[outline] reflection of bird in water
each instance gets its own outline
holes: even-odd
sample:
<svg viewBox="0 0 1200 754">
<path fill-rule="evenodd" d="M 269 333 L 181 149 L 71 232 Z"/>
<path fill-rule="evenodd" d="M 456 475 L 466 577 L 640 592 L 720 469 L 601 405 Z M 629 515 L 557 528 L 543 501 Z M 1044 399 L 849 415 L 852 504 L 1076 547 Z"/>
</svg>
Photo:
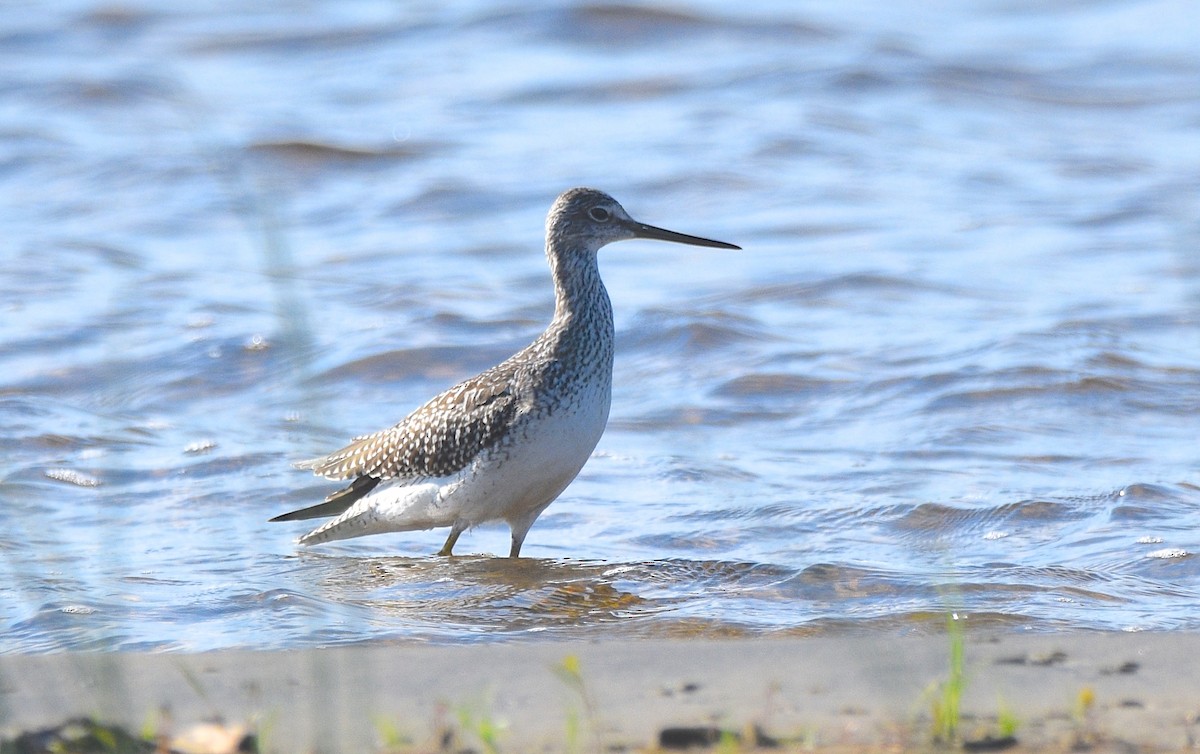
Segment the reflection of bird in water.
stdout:
<svg viewBox="0 0 1200 754">
<path fill-rule="evenodd" d="M 597 251 L 609 243 L 636 238 L 655 239 L 708 247 L 738 249 L 734 245 L 673 232 L 634 221 L 613 198 L 597 190 L 577 187 L 558 196 L 546 220 L 546 251 L 554 280 L 556 304 L 553 321 L 535 341 L 502 363 L 441 393 L 391 428 L 360 437 L 335 453 L 297 464 L 329 479 L 352 480 L 349 486 L 330 495 L 324 502 L 270 519 L 281 521 L 337 516 L 299 539 L 303 545 L 378 533 L 452 527 L 440 554 L 449 556 L 463 530 L 494 519 L 508 522 L 512 533 L 511 557 L 517 557 L 528 530 L 543 510 L 565 489 L 582 468 L 605 430 L 611 399 L 614 331 L 611 304 L 598 270 Z"/>
</svg>

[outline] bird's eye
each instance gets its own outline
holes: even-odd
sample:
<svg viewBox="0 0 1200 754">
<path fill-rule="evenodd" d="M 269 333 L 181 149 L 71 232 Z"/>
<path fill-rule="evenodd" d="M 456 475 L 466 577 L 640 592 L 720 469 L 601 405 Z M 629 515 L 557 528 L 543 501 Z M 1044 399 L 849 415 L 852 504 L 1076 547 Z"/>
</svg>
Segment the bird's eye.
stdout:
<svg viewBox="0 0 1200 754">
<path fill-rule="evenodd" d="M 605 222 L 609 220 L 611 216 L 609 211 L 601 207 L 594 207 L 587 212 L 592 219 L 598 222 Z"/>
</svg>

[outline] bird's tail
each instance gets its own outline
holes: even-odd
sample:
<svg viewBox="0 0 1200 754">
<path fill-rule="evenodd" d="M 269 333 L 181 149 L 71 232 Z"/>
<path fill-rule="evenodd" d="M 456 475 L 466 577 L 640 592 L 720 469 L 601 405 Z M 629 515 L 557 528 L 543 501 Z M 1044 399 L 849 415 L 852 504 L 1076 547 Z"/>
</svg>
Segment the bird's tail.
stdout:
<svg viewBox="0 0 1200 754">
<path fill-rule="evenodd" d="M 395 486 L 378 491 L 356 502 L 338 517 L 299 538 L 299 544 L 310 545 L 378 533 L 420 530 L 449 525 L 453 520 L 444 521 L 445 513 L 437 508 L 439 486 L 427 483 L 407 486 Z"/>
</svg>

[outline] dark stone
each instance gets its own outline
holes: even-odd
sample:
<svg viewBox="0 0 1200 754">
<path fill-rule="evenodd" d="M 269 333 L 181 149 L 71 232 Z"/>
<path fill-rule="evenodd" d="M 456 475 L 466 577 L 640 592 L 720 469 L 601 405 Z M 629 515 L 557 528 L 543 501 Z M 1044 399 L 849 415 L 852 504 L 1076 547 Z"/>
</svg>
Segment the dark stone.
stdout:
<svg viewBox="0 0 1200 754">
<path fill-rule="evenodd" d="M 963 742 L 962 747 L 964 751 L 973 752 L 989 752 L 1002 751 L 1016 746 L 1018 742 L 1014 736 L 1008 736 L 996 737 L 986 736 L 983 738 Z"/>
<path fill-rule="evenodd" d="M 0 754 L 148 754 L 156 749 L 154 742 L 146 741 L 131 735 L 121 727 L 104 725 L 89 718 L 75 718 L 55 727 L 22 733 L 15 738 L 0 741 Z"/>
<path fill-rule="evenodd" d="M 661 729 L 659 736 L 659 745 L 661 749 L 680 750 L 695 747 L 710 747 L 716 745 L 726 736 L 731 736 L 736 739 L 738 735 L 731 733 L 727 733 L 716 727 L 710 726 L 697 726 L 693 727 L 674 727 Z"/>
</svg>

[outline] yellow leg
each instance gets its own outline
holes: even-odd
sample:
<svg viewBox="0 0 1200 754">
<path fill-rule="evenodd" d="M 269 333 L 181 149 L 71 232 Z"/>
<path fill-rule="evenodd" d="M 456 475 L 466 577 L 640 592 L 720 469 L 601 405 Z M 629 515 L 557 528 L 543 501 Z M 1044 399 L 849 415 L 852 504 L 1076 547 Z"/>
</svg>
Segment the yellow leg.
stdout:
<svg viewBox="0 0 1200 754">
<path fill-rule="evenodd" d="M 452 550 L 461 534 L 466 529 L 465 525 L 461 525 L 457 522 L 455 522 L 445 543 L 441 550 L 436 554 L 439 556 L 452 556 Z"/>
<path fill-rule="evenodd" d="M 519 557 L 523 542 L 529 530 L 534 522 L 549 503 L 535 510 L 530 511 L 519 517 L 514 519 L 508 519 L 512 534 L 512 543 L 509 556 L 511 558 L 515 558 Z"/>
</svg>

